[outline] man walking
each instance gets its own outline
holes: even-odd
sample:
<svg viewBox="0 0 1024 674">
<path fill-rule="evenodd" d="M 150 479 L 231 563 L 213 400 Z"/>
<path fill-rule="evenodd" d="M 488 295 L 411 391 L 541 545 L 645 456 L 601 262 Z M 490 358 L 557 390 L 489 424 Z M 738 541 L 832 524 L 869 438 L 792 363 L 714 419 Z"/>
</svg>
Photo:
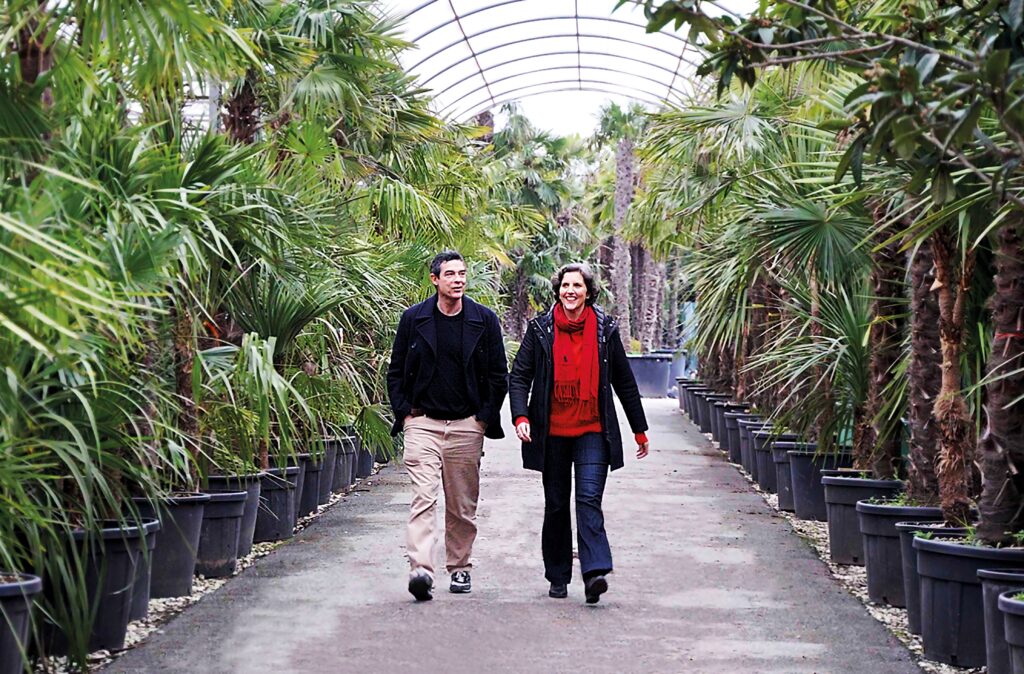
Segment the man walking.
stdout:
<svg viewBox="0 0 1024 674">
<path fill-rule="evenodd" d="M 407 533 L 407 548 L 411 571 L 408 588 L 417 600 L 432 600 L 434 564 L 432 553 L 436 538 L 436 507 L 439 483 L 443 485 L 446 503 L 445 522 L 446 567 L 451 576 L 450 592 L 459 593 L 471 592 L 470 557 L 477 530 L 475 521 L 479 488 L 479 469 L 484 436 L 495 439 L 503 438 L 498 414 L 507 391 L 507 364 L 499 321 L 494 312 L 464 296 L 467 268 L 460 253 L 448 250 L 437 255 L 431 263 L 430 278 L 437 291 L 436 295 L 407 309 L 400 319 L 386 380 L 395 421 L 391 434 L 405 431 L 404 462 L 414 488 Z"/>
</svg>

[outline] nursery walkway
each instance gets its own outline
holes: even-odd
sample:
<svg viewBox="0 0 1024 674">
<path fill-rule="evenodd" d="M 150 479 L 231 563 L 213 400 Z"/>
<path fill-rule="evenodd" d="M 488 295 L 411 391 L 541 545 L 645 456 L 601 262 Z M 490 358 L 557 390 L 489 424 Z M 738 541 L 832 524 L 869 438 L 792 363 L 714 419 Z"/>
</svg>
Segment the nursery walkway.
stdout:
<svg viewBox="0 0 1024 674">
<path fill-rule="evenodd" d="M 843 672 L 900 674 L 919 671 L 908 652 L 831 579 L 825 566 L 677 410 L 675 400 L 646 400 L 653 450 L 642 463 L 628 456 L 626 468 L 612 475 L 606 495 L 607 524 L 617 565 L 608 592 L 598 606 L 585 606 L 577 578 L 567 600 L 548 599 L 538 547 L 543 505 L 539 474 L 522 471 L 516 441 L 487 442 L 472 595 L 450 595 L 444 578 L 433 602 L 416 604 L 405 590 L 404 525 L 409 500 L 402 471 L 390 465 L 372 479 L 372 487 L 348 498 L 287 544 L 165 626 L 145 644 L 112 663 L 107 672 L 269 672 L 444 672 L 448 673 L 507 672 Z"/>
</svg>

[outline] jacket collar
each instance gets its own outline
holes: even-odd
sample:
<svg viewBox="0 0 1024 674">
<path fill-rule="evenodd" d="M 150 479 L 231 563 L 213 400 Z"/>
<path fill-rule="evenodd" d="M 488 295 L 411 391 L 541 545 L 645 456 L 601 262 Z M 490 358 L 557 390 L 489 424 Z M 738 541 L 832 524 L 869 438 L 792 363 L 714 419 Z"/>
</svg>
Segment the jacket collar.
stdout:
<svg viewBox="0 0 1024 674">
<path fill-rule="evenodd" d="M 468 361 L 484 331 L 484 315 L 482 307 L 467 296 L 463 296 L 462 311 L 464 318 L 462 352 L 464 363 Z M 420 303 L 415 315 L 415 327 L 433 351 L 437 351 L 436 325 L 434 312 L 438 303 L 437 293 Z"/>
</svg>

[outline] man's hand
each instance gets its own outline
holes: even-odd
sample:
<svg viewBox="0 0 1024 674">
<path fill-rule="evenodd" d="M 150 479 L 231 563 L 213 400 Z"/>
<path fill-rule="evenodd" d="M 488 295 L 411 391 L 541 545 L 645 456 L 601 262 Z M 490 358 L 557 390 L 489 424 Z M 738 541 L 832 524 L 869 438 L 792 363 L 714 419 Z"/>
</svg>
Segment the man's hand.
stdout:
<svg viewBox="0 0 1024 674">
<path fill-rule="evenodd" d="M 636 455 L 637 459 L 641 459 L 645 458 L 648 454 L 649 450 L 649 442 L 644 442 L 639 444 Z"/>
<path fill-rule="evenodd" d="M 515 427 L 516 434 L 519 439 L 524 442 L 532 442 L 530 435 L 530 425 L 528 421 L 522 421 Z"/>
</svg>

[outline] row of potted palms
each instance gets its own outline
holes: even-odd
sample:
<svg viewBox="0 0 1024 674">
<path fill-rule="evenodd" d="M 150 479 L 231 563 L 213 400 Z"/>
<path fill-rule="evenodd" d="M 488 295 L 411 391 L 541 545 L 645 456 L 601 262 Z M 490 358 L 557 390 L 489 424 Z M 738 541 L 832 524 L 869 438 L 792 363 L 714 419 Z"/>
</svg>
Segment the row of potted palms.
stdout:
<svg viewBox="0 0 1024 674">
<path fill-rule="evenodd" d="M 474 128 L 444 125 L 427 111 L 427 99 L 398 65 L 396 27 L 374 4 L 356 0 L 162 0 L 158 2 L 13 0 L 0 15 L 5 46 L 0 57 L 0 172 L 0 469 L 0 672 L 19 671 L 36 657 L 66 653 L 82 669 L 94 647 L 117 648 L 124 634 L 101 628 L 102 596 L 117 596 L 114 613 L 140 615 L 147 605 L 137 576 L 148 574 L 152 596 L 188 593 L 197 559 L 203 574 L 229 573 L 251 542 L 290 536 L 296 520 L 367 471 L 368 458 L 393 447 L 384 415 L 383 371 L 398 310 L 428 293 L 425 262 L 439 248 L 457 245 L 473 259 L 476 293 L 493 304 L 501 240 L 528 232 L 538 216 L 530 207 L 508 207 L 519 180 L 496 170 L 494 154 Z"/>
<path fill-rule="evenodd" d="M 1022 35 L 1019 6 L 997 0 L 982 6 L 874 4 L 811 7 L 791 0 L 764 3 L 749 16 L 716 15 L 709 5 L 646 1 L 651 29 L 686 25 L 706 48 L 703 72 L 717 85 L 718 98 L 656 116 L 645 147 L 648 190 L 642 201 L 651 218 L 675 218 L 675 232 L 647 227 L 685 255 L 697 300 L 695 347 L 702 353 L 701 379 L 714 390 L 751 406 L 777 430 L 793 431 L 823 456 L 847 456 L 857 474 L 823 476 L 832 558 L 839 563 L 866 563 L 872 600 L 915 605 L 910 591 L 919 589 L 925 655 L 948 663 L 975 666 L 985 663 L 984 639 L 1002 635 L 1000 620 L 984 631 L 981 570 L 1023 568 L 1019 445 L 1024 441 L 1021 318 L 1024 308 L 1021 225 L 1019 97 Z M 914 524 L 896 526 L 916 519 L 943 520 L 942 529 L 913 539 Z M 1006 657 L 989 662 L 990 671 L 1010 671 Z M 902 566 L 920 578 L 903 588 Z"/>
</svg>

